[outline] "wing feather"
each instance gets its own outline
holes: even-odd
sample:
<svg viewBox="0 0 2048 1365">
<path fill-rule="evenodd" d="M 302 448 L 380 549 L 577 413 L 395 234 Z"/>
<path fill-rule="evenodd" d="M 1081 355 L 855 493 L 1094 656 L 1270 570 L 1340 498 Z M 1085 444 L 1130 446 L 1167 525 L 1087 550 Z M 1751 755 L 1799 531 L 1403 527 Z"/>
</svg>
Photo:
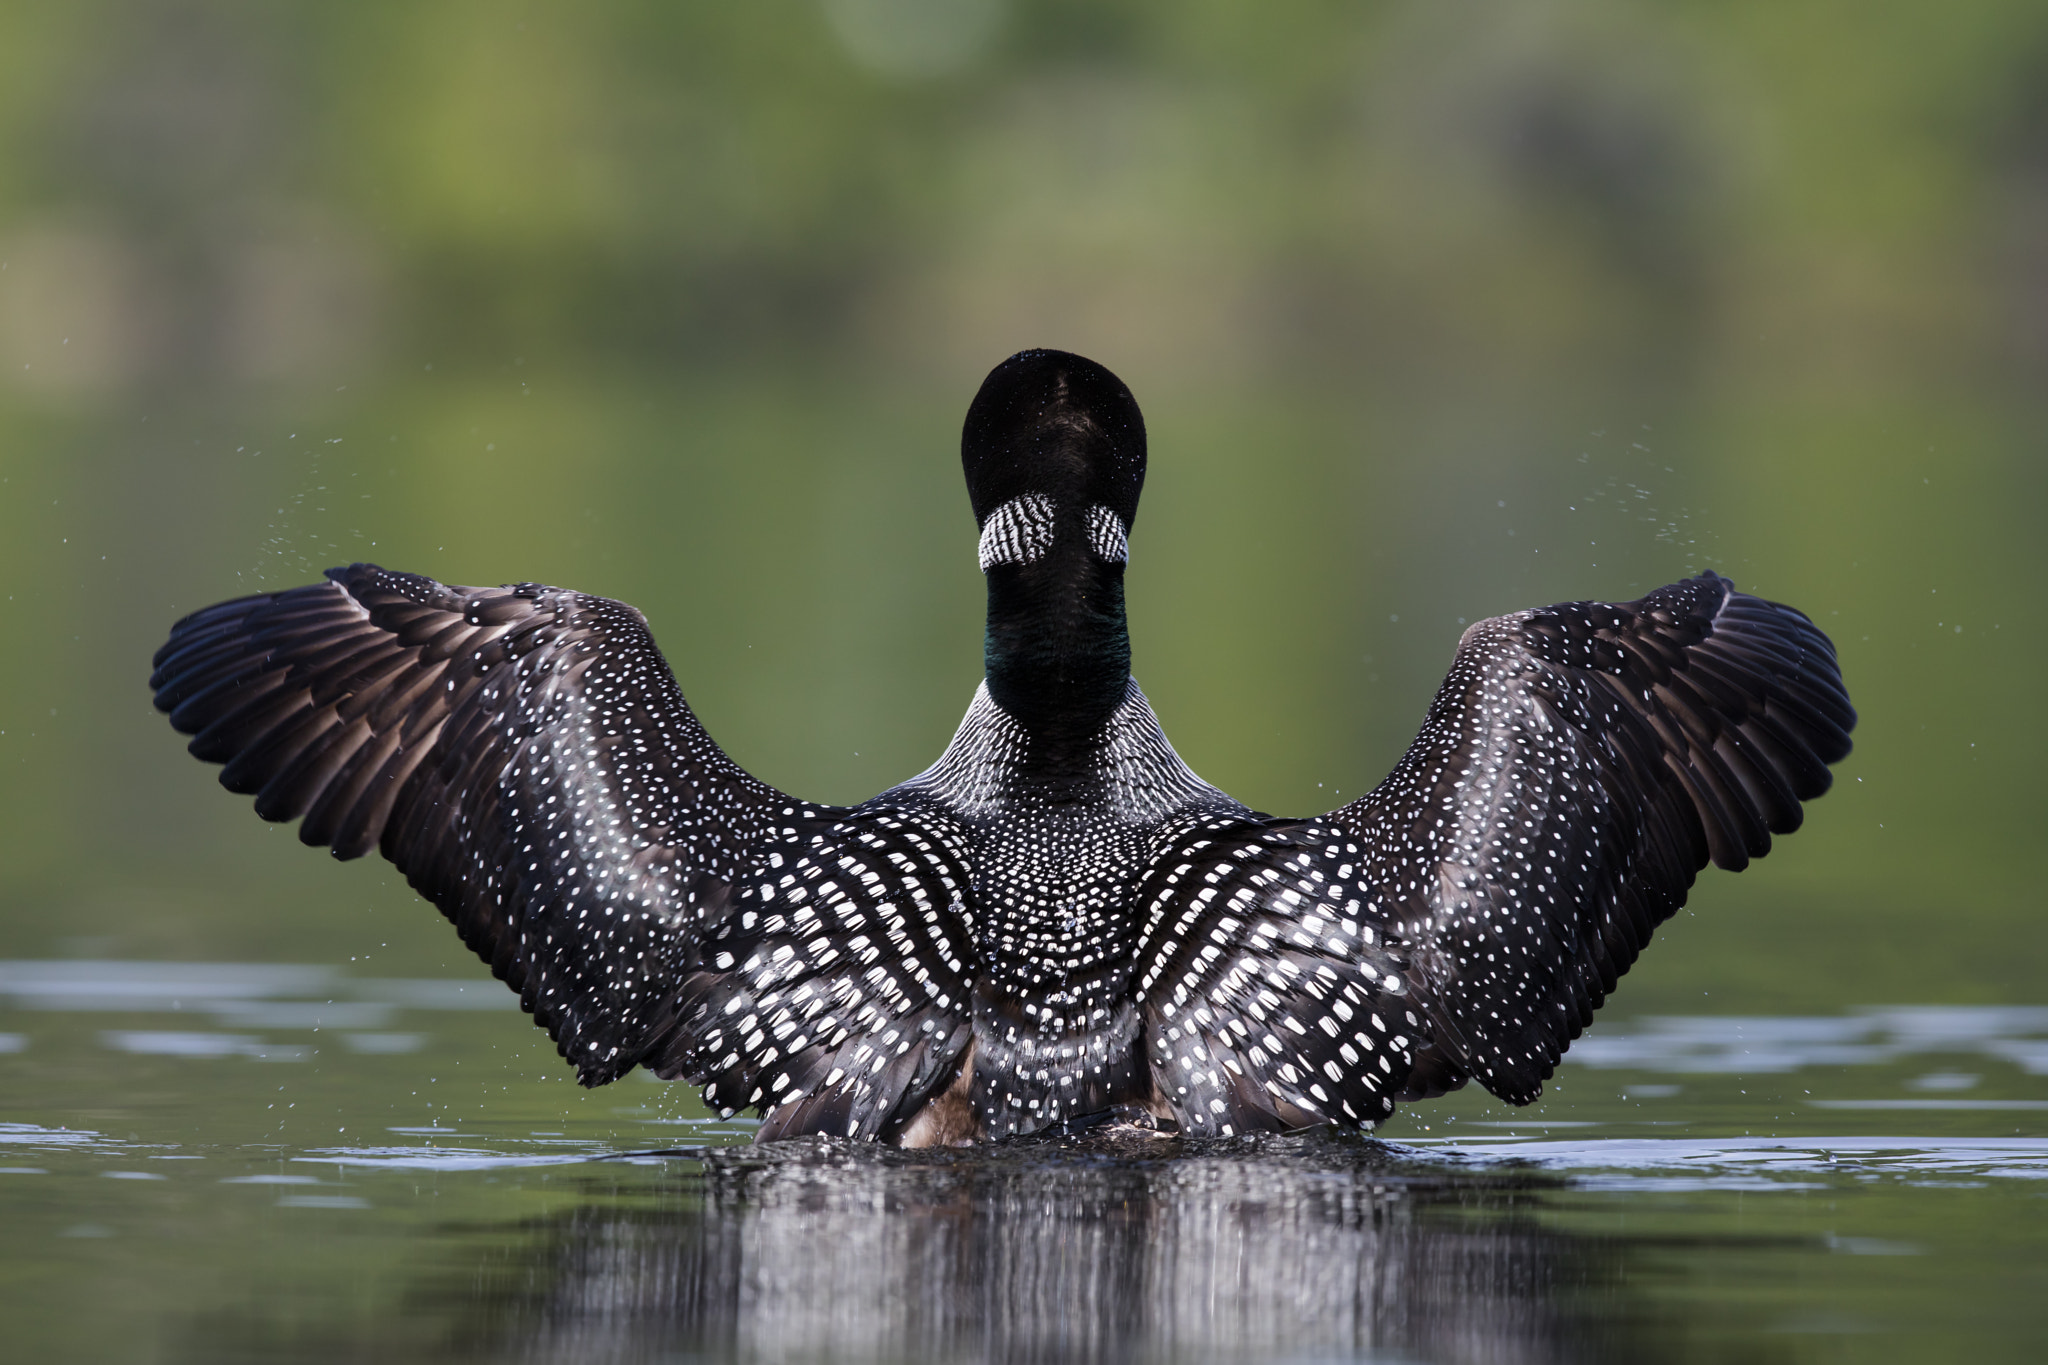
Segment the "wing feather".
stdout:
<svg viewBox="0 0 2048 1365">
<path fill-rule="evenodd" d="M 301 818 L 300 839 L 351 859 L 379 847 L 544 1024 L 587 1085 L 622 1075 L 650 1046 L 695 950 L 698 901 L 742 875 L 784 797 L 734 766 L 698 725 L 637 611 L 616 602 L 529 583 L 498 589 L 452 587 L 362 564 L 332 571 L 322 584 L 222 603 L 184 618 L 155 658 L 155 699 L 202 759 L 223 764 L 222 784 L 254 798 L 258 814 L 275 822 Z"/>
<path fill-rule="evenodd" d="M 706 924 L 701 966 L 683 981 L 671 1034 L 649 1061 L 658 1075 L 704 1083 L 706 1102 L 725 1113 L 758 1106 L 766 1114 L 761 1140 L 817 1131 L 852 1138 L 892 1140 L 958 1075 L 973 1034 L 972 943 L 964 906 L 970 882 L 963 832 L 935 813 L 895 810 L 876 802 L 847 813 L 803 809 L 762 852 L 760 869 L 715 923 Z"/>
<path fill-rule="evenodd" d="M 1227 816 L 1205 818 L 1165 844 L 1139 894 L 1147 925 L 1135 957 L 1144 966 L 1137 985 L 1155 1094 L 1189 1135 L 1228 1136 L 1325 1124 L 1370 1127 L 1390 1113 L 1425 1030 L 1406 995 L 1405 964 L 1390 953 L 1375 928 L 1357 840 L 1328 823 L 1271 821 Z"/>
<path fill-rule="evenodd" d="M 1527 1103 L 1708 862 L 1739 871 L 1803 821 L 1803 804 L 1826 791 L 1855 721 L 1831 641 L 1799 611 L 1743 594 L 1711 572 L 1624 604 L 1575 603 L 1479 622 L 1468 630 L 1416 743 L 1380 787 L 1328 817 L 1374 853 L 1367 871 L 1431 1025 L 1409 1090 L 1429 1094 L 1473 1076 L 1502 1098 Z"/>
</svg>

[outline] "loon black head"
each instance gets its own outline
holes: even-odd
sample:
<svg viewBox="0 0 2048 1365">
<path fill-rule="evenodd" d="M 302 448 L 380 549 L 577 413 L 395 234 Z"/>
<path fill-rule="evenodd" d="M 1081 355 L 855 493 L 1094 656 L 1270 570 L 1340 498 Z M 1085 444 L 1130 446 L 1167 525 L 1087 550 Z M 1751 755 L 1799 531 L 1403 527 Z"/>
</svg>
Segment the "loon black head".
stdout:
<svg viewBox="0 0 2048 1365">
<path fill-rule="evenodd" d="M 1093 737 L 1125 698 L 1131 660 L 1122 588 L 1128 537 L 1143 484 L 1147 451 L 1142 416 L 1127 387 L 1104 367 L 1075 354 L 1035 349 L 1012 356 L 990 372 L 970 407 L 963 430 L 962 457 L 970 497 L 981 531 L 980 560 L 989 582 L 985 665 L 990 696 L 1033 734 L 1042 760 Z"/>
<path fill-rule="evenodd" d="M 1116 515 L 1126 533 L 1134 519 L 1147 465 L 1144 419 L 1127 387 L 1105 367 L 1072 353 L 1042 349 L 1020 352 L 993 368 L 968 410 L 962 440 L 963 464 L 975 516 L 984 527 L 993 511 L 1021 495 L 1037 494 L 1079 510 L 1100 504 Z"/>
</svg>

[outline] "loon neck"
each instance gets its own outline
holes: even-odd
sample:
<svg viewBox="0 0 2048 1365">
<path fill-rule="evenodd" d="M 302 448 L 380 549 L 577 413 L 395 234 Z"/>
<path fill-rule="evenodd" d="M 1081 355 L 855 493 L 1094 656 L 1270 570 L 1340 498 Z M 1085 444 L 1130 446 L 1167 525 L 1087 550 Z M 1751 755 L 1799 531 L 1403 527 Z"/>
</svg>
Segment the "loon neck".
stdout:
<svg viewBox="0 0 2048 1365">
<path fill-rule="evenodd" d="M 1130 650 L 1124 599 L 1124 563 L 1107 561 L 1088 551 L 1078 537 L 1063 537 L 1054 552 L 1026 564 L 992 564 L 987 574 L 988 610 L 985 649 L 986 680 L 990 697 L 1027 731 L 1036 762 L 1055 765 L 1066 759 L 1079 759 L 1125 698 L 1130 678 Z"/>
</svg>

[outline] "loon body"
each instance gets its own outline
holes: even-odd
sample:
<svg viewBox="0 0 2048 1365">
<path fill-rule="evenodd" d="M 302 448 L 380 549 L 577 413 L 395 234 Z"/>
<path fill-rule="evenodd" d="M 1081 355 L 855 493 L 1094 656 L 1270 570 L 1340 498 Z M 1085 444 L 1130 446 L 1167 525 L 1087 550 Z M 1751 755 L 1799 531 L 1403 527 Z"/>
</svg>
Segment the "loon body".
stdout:
<svg viewBox="0 0 2048 1365">
<path fill-rule="evenodd" d="M 639 613 L 625 604 L 534 584 L 469 589 L 359 563 L 310 586 L 222 603 L 180 620 L 156 658 L 156 704 L 266 820 L 302 819 L 301 839 L 348 859 L 378 848 L 519 996 L 589 1086 L 641 1067 L 696 1084 L 719 1112 L 760 1111 L 762 1139 L 821 1133 L 914 1146 L 996 1139 L 1108 1114 L 1196 1136 L 1377 1123 L 1399 1103 L 1477 1082 L 1515 1104 L 1528 1102 L 1707 862 L 1740 870 L 1827 788 L 1855 721 L 1829 640 L 1800 612 L 1742 594 L 1710 572 L 1625 604 L 1570 603 L 1471 626 L 1413 747 L 1379 788 L 1319 818 L 1260 815 L 1200 780 L 1178 757 L 1130 673 L 1122 578 L 1146 462 L 1143 420 L 1126 387 L 1100 365 L 1059 351 L 1026 351 L 996 367 L 969 408 L 962 453 L 989 591 L 985 677 L 953 741 L 931 769 L 853 808 L 802 802 L 757 781 L 726 757 L 694 717 Z"/>
</svg>

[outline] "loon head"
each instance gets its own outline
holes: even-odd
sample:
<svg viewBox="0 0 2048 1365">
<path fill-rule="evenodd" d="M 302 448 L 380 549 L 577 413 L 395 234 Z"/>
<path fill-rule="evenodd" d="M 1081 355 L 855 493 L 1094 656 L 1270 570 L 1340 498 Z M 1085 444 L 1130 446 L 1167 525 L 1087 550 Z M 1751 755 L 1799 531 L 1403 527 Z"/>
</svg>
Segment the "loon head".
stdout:
<svg viewBox="0 0 2048 1365">
<path fill-rule="evenodd" d="M 1125 699 L 1130 661 L 1123 592 L 1127 542 L 1146 471 L 1144 419 L 1127 387 L 1105 367 L 1074 354 L 1041 348 L 1013 355 L 990 372 L 970 406 L 963 430 L 962 456 L 968 491 L 981 532 L 979 558 L 988 579 L 989 608 L 985 660 L 990 697 L 1054 749 L 1064 740 L 1086 741 Z"/>
<path fill-rule="evenodd" d="M 1128 388 L 1104 366 L 1069 352 L 1042 349 L 1023 351 L 998 364 L 983 383 L 968 411 L 962 438 L 963 467 L 975 516 L 983 532 L 981 557 L 984 570 L 998 564 L 1029 564 L 1047 555 L 1062 532 L 1077 532 L 1100 556 L 1120 563 L 1142 489 L 1146 464 L 1146 440 L 1142 416 Z"/>
</svg>

